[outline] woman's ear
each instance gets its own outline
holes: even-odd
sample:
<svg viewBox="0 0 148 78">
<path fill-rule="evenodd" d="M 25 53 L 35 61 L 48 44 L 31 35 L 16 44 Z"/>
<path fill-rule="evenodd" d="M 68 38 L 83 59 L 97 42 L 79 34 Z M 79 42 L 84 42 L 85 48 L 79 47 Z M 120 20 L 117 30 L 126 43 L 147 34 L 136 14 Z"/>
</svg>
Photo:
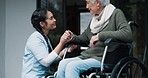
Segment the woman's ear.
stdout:
<svg viewBox="0 0 148 78">
<path fill-rule="evenodd" d="M 45 22 L 42 22 L 41 20 L 40 25 L 42 28 L 45 26 Z"/>
</svg>

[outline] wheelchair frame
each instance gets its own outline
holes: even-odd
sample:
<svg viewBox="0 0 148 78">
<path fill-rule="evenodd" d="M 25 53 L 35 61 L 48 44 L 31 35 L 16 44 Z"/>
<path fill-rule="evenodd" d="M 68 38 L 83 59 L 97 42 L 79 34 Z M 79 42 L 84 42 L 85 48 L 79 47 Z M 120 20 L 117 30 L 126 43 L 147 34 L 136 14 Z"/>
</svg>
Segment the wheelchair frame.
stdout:
<svg viewBox="0 0 148 78">
<path fill-rule="evenodd" d="M 100 72 L 99 70 L 98 72 L 99 68 L 93 68 L 93 70 L 91 69 L 88 70 L 94 71 L 87 76 L 86 74 L 81 74 L 81 78 L 148 78 L 148 72 L 146 68 L 142 62 L 137 59 L 138 58 L 133 57 L 133 50 L 132 50 L 134 45 L 136 44 L 133 43 L 131 44 L 127 44 L 123 43 L 123 45 L 129 45 L 130 47 L 129 54 L 130 55 L 123 58 L 114 66 L 113 70 L 109 73 L 105 73 L 104 70 L 104 63 L 107 52 L 108 47 L 109 45 L 112 41 L 112 39 L 110 38 L 106 40 L 105 43 L 106 47 L 105 45 L 104 53 L 102 58 Z M 137 28 L 138 26 L 138 24 L 133 21 L 129 21 L 128 23 L 131 27 L 132 29 L 133 27 L 133 26 Z"/>
</svg>

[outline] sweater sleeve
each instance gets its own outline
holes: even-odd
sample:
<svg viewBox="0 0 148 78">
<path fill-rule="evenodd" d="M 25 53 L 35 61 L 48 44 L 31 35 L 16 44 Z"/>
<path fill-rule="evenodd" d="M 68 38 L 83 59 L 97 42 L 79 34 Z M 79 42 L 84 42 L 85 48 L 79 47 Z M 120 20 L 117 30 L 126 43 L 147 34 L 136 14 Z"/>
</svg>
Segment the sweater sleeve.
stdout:
<svg viewBox="0 0 148 78">
<path fill-rule="evenodd" d="M 79 35 L 75 35 L 71 42 L 70 43 L 79 45 L 84 46 L 88 46 L 90 38 L 89 38 L 89 34 L 90 34 L 93 34 L 91 33 L 90 33 L 90 29 L 88 25 L 87 29 L 85 29 L 83 33 Z M 88 31 L 89 33 L 88 35 Z"/>
<path fill-rule="evenodd" d="M 115 28 L 112 28 L 116 30 L 112 30 L 104 31 L 97 34 L 99 34 L 98 37 L 99 35 L 99 40 L 103 40 L 103 41 L 107 39 L 108 38 L 112 38 L 120 40 L 126 42 L 131 42 L 132 40 L 132 32 L 130 26 L 129 26 L 125 17 L 122 11 L 118 9 L 114 12 L 116 13 L 113 15 L 112 16 L 111 20 L 115 21 L 111 23 L 116 23 L 111 25 L 115 25 L 116 26 L 107 25 Z"/>
</svg>

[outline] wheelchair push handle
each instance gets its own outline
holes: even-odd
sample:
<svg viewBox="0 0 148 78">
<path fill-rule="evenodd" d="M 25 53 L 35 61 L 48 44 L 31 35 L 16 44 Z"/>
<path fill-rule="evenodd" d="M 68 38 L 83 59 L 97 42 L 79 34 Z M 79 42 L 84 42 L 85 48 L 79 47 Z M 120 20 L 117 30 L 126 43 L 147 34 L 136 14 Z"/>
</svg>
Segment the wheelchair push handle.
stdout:
<svg viewBox="0 0 148 78">
<path fill-rule="evenodd" d="M 134 21 L 130 21 L 127 23 L 131 26 L 133 26 L 137 28 L 140 26 Z"/>
</svg>

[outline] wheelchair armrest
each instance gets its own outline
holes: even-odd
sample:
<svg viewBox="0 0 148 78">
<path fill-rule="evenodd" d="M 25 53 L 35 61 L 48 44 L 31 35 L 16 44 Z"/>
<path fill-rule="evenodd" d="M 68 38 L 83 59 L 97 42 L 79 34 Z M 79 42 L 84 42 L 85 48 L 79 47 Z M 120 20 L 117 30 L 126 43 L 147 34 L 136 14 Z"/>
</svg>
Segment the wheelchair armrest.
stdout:
<svg viewBox="0 0 148 78">
<path fill-rule="evenodd" d="M 111 38 L 109 38 L 104 41 L 105 46 L 108 46 L 112 43 L 117 43 L 121 45 L 126 45 L 132 47 L 135 45 L 132 41 L 132 43 L 126 43 L 117 39 Z"/>
<path fill-rule="evenodd" d="M 106 46 L 108 46 L 112 40 L 112 38 L 107 38 L 109 39 L 106 39 L 104 43 L 105 43 Z"/>
</svg>

